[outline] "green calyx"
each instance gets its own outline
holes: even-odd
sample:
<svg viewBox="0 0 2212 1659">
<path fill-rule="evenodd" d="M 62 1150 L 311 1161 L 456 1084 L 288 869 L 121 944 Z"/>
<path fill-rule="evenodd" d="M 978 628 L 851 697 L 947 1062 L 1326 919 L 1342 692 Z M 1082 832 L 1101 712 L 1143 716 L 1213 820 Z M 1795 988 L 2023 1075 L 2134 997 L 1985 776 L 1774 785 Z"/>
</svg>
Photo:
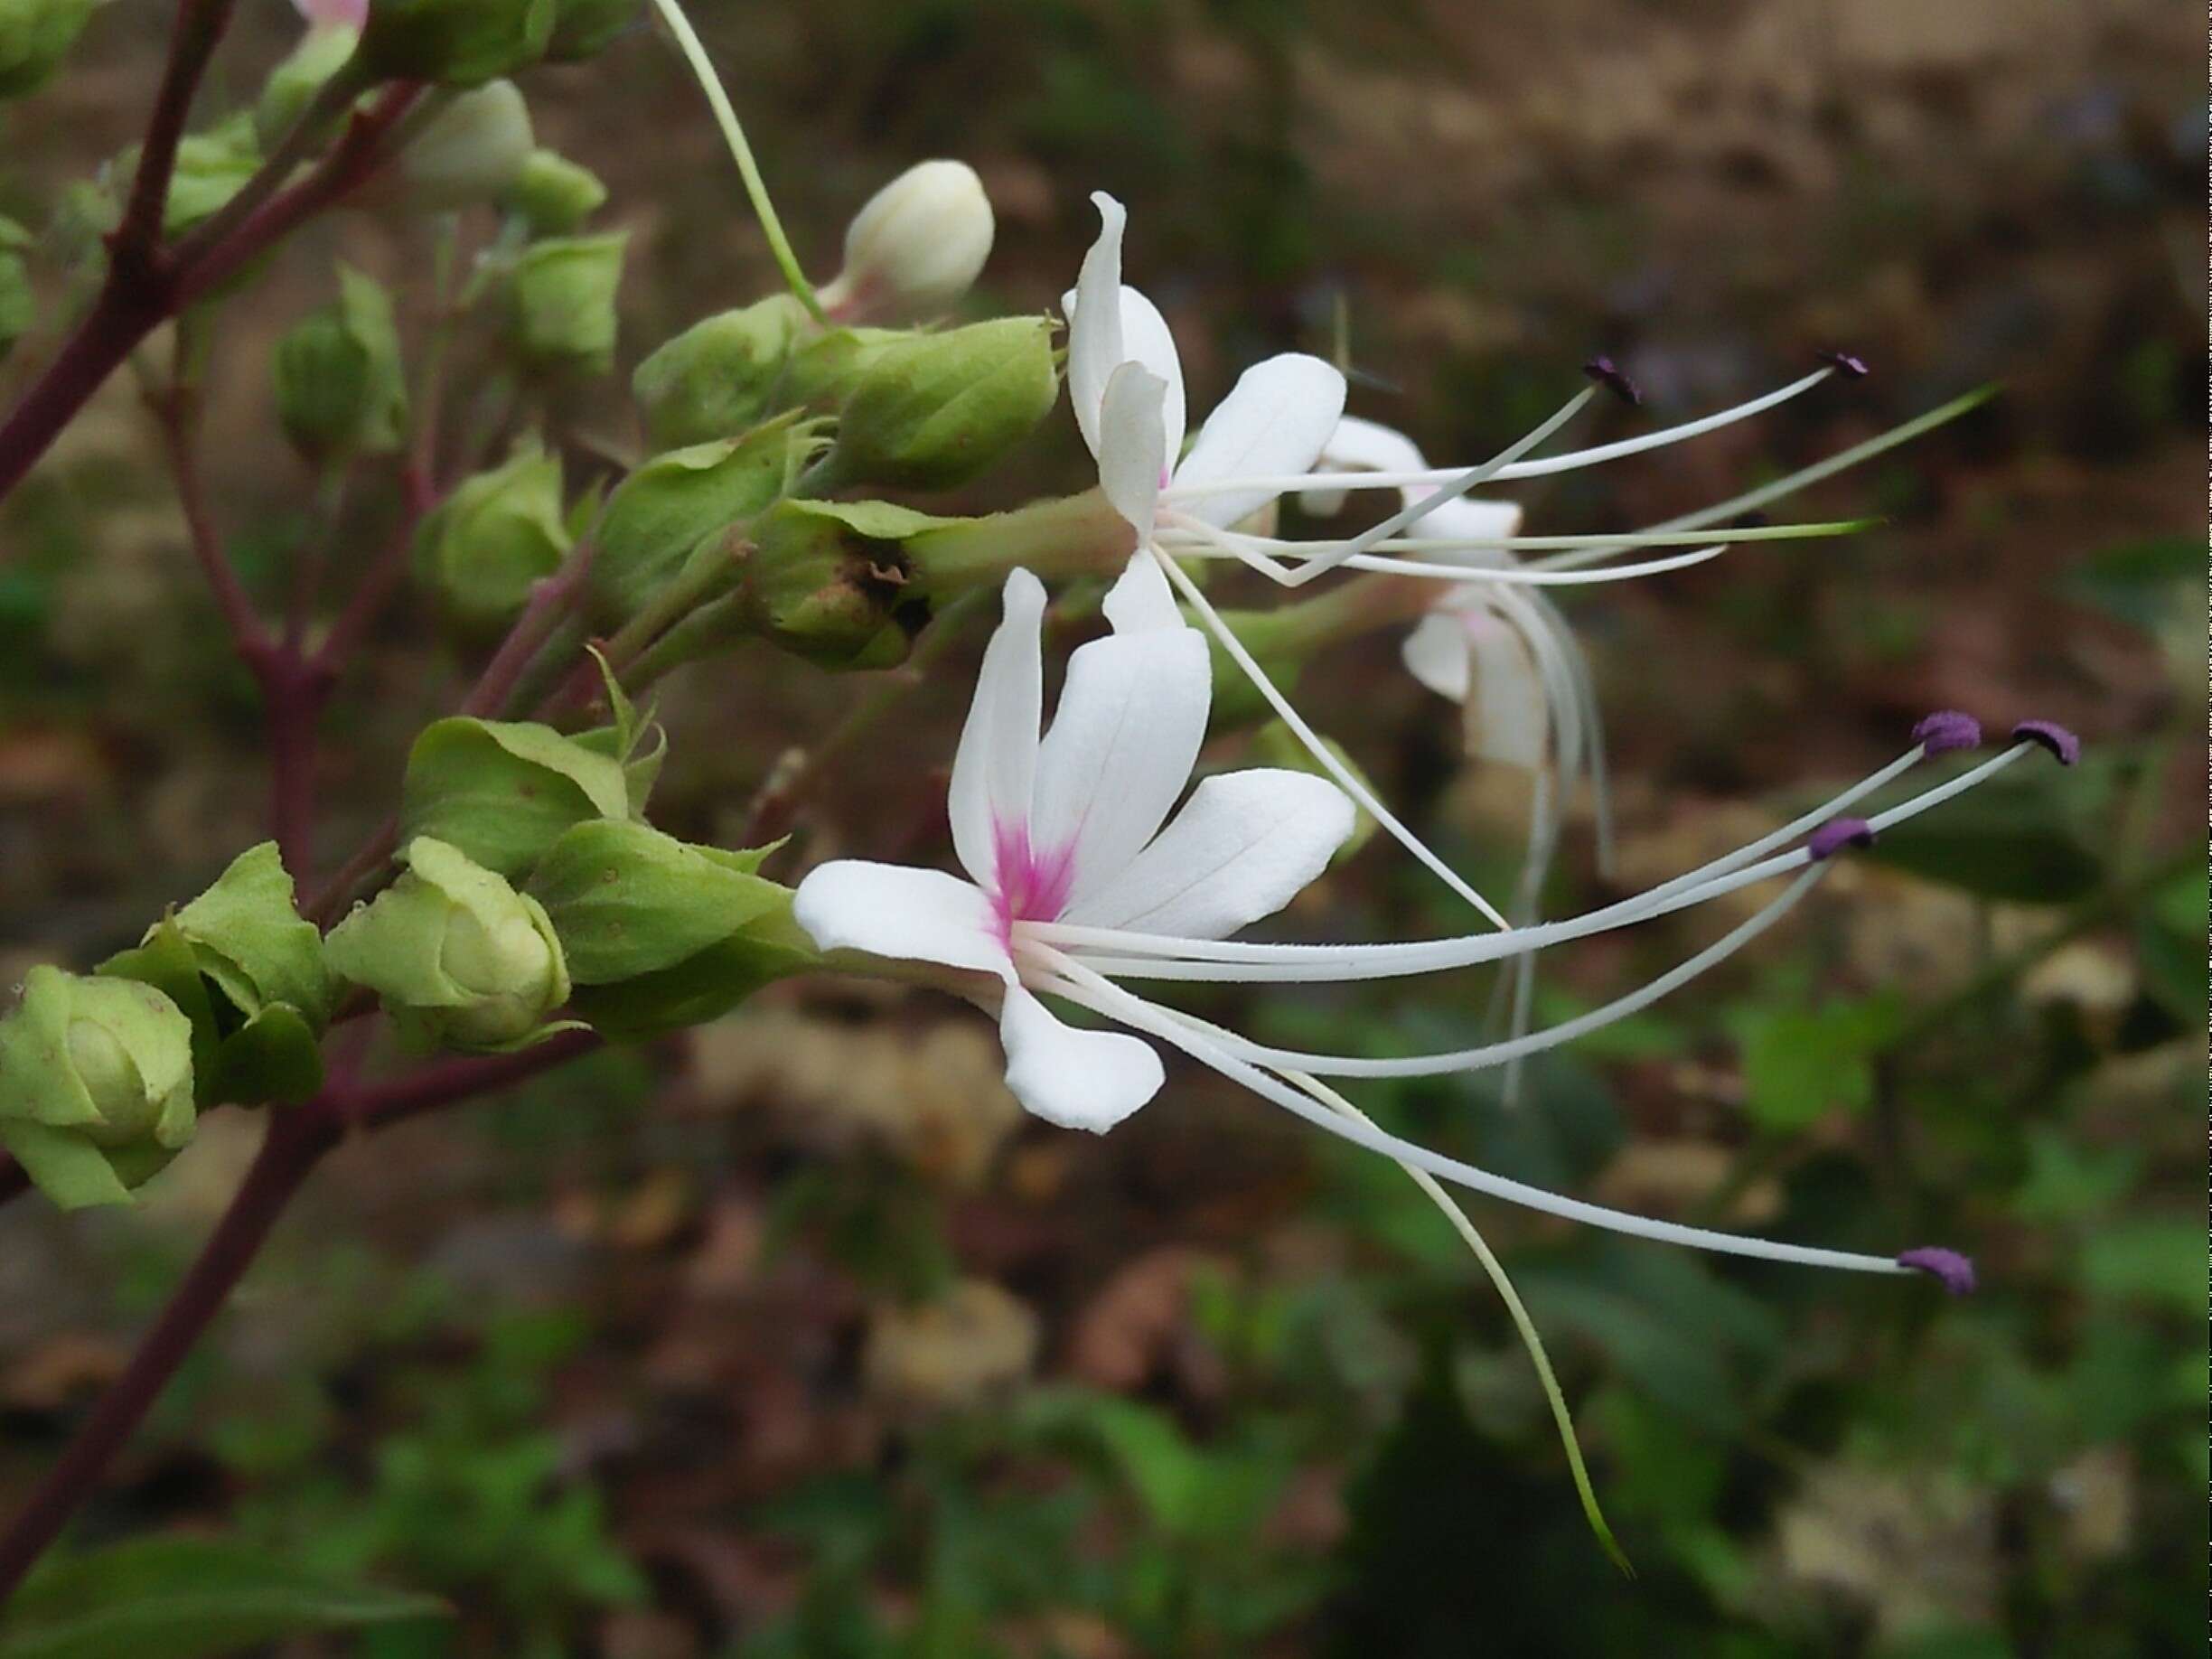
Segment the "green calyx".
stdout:
<svg viewBox="0 0 2212 1659">
<path fill-rule="evenodd" d="M 571 737 L 542 725 L 455 717 L 436 722 L 421 734 L 411 751 L 402 788 L 401 820 L 403 838 L 435 838 L 507 879 L 520 880 L 531 871 L 553 843 L 576 824 L 601 818 L 624 821 L 641 817 L 661 756 L 659 726 L 632 724 Z"/>
<path fill-rule="evenodd" d="M 391 300 L 382 286 L 352 267 L 340 265 L 338 298 L 297 323 L 277 343 L 274 364 L 277 413 L 286 437 L 311 465 L 320 466 L 357 455 L 390 453 L 400 446 L 407 428 L 408 401 L 400 344 Z"/>
<path fill-rule="evenodd" d="M 839 408 L 838 442 L 825 464 L 829 486 L 859 483 L 909 489 L 944 489 L 966 483 L 992 467 L 1048 415 L 1058 395 L 1049 318 L 1009 317 L 939 332 L 904 335 L 864 353 Z"/>
<path fill-rule="evenodd" d="M 633 392 L 643 416 L 649 440 L 656 449 L 670 449 L 734 437 L 760 423 L 776 406 L 799 345 L 816 327 L 796 297 L 780 293 L 749 305 L 709 316 L 664 342 L 640 363 L 633 377 Z"/>
<path fill-rule="evenodd" d="M 329 962 L 340 976 L 375 990 L 406 1041 L 417 1049 L 452 1048 L 467 1052 L 501 1052 L 526 1046 L 560 1029 L 548 1017 L 567 1000 L 571 985 L 558 940 L 542 905 L 455 848 L 431 837 L 417 837 L 399 854 L 406 870 L 389 888 L 334 928 L 324 943 Z"/>
<path fill-rule="evenodd" d="M 150 986 L 126 979 L 78 976 L 43 965 L 30 970 L 18 1007 L 0 1021 L 0 1140 L 37 1186 L 63 1208 L 128 1202 L 131 1190 L 157 1172 L 191 1137 L 195 1124 L 192 1024 L 173 1001 Z"/>
<path fill-rule="evenodd" d="M 453 211 L 497 200 L 513 185 L 534 150 L 533 127 L 525 98 L 512 81 L 501 78 L 456 96 L 415 136 L 399 156 L 398 170 L 409 204 L 423 212 Z"/>
<path fill-rule="evenodd" d="M 549 149 L 539 147 L 530 152 L 507 186 L 501 205 L 521 219 L 533 237 L 558 236 L 572 232 L 605 203 L 609 192 L 593 172 Z"/>
<path fill-rule="evenodd" d="M 532 243 L 519 255 L 511 277 L 509 333 L 512 348 L 527 365 L 544 372 L 588 376 L 605 372 L 612 364 L 617 333 L 616 300 L 628 239 L 626 231 L 601 235 L 550 238 Z"/>
<path fill-rule="evenodd" d="M 515 72 L 546 55 L 558 13 L 555 0 L 373 0 L 359 47 L 362 65 L 372 79 L 432 81 L 449 86 L 472 87 Z"/>
<path fill-rule="evenodd" d="M 532 585 L 558 570 L 573 545 L 564 511 L 561 461 L 530 437 L 520 440 L 506 463 L 464 481 L 425 520 L 417 534 L 414 555 L 417 576 L 434 590 L 447 618 L 469 629 L 487 629 L 509 621 L 528 600 Z"/>
</svg>

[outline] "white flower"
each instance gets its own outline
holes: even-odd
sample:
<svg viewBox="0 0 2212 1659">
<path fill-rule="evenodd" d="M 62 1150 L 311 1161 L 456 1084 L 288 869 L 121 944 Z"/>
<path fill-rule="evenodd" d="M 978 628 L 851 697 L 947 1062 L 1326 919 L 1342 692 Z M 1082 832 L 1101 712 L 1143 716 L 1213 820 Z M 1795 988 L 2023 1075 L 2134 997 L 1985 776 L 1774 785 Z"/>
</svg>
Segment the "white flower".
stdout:
<svg viewBox="0 0 2212 1659">
<path fill-rule="evenodd" d="M 970 289 L 990 253 L 995 233 L 994 213 L 979 176 L 965 163 L 938 158 L 915 164 L 879 189 L 851 220 L 846 235 L 844 268 L 820 293 L 820 303 L 835 320 L 905 322 L 941 315 Z"/>
<path fill-rule="evenodd" d="M 1354 826 L 1353 804 L 1331 783 L 1299 772 L 1253 769 L 1205 779 L 1170 823 L 1167 816 L 1189 782 L 1210 709 L 1211 670 L 1204 640 L 1185 624 L 1155 564 L 1139 557 L 1105 601 L 1114 633 L 1075 651 L 1052 729 L 1040 736 L 1042 586 L 1017 569 L 1005 586 L 1005 617 L 989 647 L 954 764 L 949 803 L 955 850 L 970 878 L 854 860 L 824 865 L 802 882 L 794 905 L 798 921 L 823 949 L 852 948 L 994 974 L 1006 985 L 1000 1021 L 1010 1088 L 1030 1111 L 1063 1126 L 1104 1130 L 1146 1103 L 1164 1078 L 1158 1052 L 1136 1037 L 1065 1026 L 1031 993 L 1034 981 L 1052 979 L 1025 946 L 1030 928 L 1052 922 L 1219 939 L 1279 909 L 1321 870 Z"/>
<path fill-rule="evenodd" d="M 1832 855 L 1973 787 L 2040 746 L 2071 761 L 2071 736 L 2030 722 L 2003 753 L 1865 821 L 1837 815 L 1933 755 L 1973 746 L 1980 729 L 1963 715 L 1930 716 L 1904 755 L 1779 830 L 1637 896 L 1563 922 L 1418 942 L 1356 945 L 1247 943 L 1226 936 L 1280 908 L 1318 873 L 1352 829 L 1351 803 L 1326 783 L 1302 773 L 1250 770 L 1205 780 L 1170 822 L 1202 738 L 1209 702 L 1205 642 L 1183 623 L 1152 558 L 1140 553 L 1107 600 L 1113 633 L 1076 651 L 1053 729 L 1042 736 L 1041 587 L 1026 571 L 1012 575 L 955 760 L 949 808 L 956 852 L 970 877 L 850 859 L 820 866 L 800 885 L 793 914 L 819 947 L 937 964 L 998 982 L 1009 1086 L 1030 1111 L 1064 1125 L 1103 1131 L 1150 1100 L 1164 1083 L 1161 1043 L 1329 1132 L 1442 1181 L 1623 1233 L 1739 1255 L 1876 1272 L 1930 1271 L 1955 1283 L 1958 1259 L 1912 1251 L 1893 1258 L 1773 1242 L 1636 1216 L 1532 1187 L 1389 1134 L 1364 1118 L 1321 1078 L 1430 1076 L 1492 1067 L 1553 1046 L 1642 1009 L 1725 960 L 1789 913 L 1827 868 Z M 1711 946 L 1617 1000 L 1546 1030 L 1474 1048 L 1389 1060 L 1274 1048 L 1130 993 L 1123 980 L 1341 983 L 1429 974 L 1500 961 L 1666 914 L 1786 874 L 1794 877 L 1776 898 Z M 1044 994 L 1080 1006 L 1125 1029 L 1103 1032 L 1068 1026 L 1045 1008 Z"/>
</svg>

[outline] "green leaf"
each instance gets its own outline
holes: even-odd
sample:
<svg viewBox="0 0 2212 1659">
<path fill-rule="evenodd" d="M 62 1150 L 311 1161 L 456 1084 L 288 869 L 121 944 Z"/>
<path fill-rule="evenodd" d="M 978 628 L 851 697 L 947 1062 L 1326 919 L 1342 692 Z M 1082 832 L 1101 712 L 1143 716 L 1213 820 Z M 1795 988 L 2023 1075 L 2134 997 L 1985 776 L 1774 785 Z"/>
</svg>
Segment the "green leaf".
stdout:
<svg viewBox="0 0 2212 1659">
<path fill-rule="evenodd" d="M 2197 1221 L 2159 1216 L 2144 1216 L 2109 1223 L 2095 1232 L 2085 1242 L 2079 1266 L 2083 1284 L 2092 1294 L 2120 1299 L 2165 1305 L 2179 1310 L 2202 1309 L 2207 1296 L 2207 1262 L 2203 1228 Z"/>
<path fill-rule="evenodd" d="M 0 1659 L 192 1659 L 222 1654 L 295 1636 L 450 1617 L 450 1609 L 439 1598 L 308 1571 L 271 1559 L 264 1551 L 225 1542 L 192 1539 L 139 1540 L 55 1561 L 37 1573 L 16 1595 L 0 1628 Z"/>
<path fill-rule="evenodd" d="M 610 984 L 670 967 L 735 934 L 765 914 L 789 905 L 790 890 L 723 862 L 642 823 L 601 820 L 576 825 L 546 852 L 527 888 L 550 915 L 576 984 Z"/>
<path fill-rule="evenodd" d="M 1740 1011 L 1731 1023 L 1741 1047 L 1747 1111 L 1762 1128 L 1786 1132 L 1808 1126 L 1833 1109 L 1853 1113 L 1866 1110 L 1873 1101 L 1873 1060 L 1902 1026 L 1903 1008 L 1894 996 L 1879 995 L 1859 1000 L 1834 1000 L 1814 1009 L 1754 1008 Z"/>
<path fill-rule="evenodd" d="M 2212 895 L 2206 870 L 2187 870 L 2152 893 L 2137 926 L 2137 950 L 2147 989 L 2175 1016 L 2192 1022 L 2207 1004 L 2207 969 L 2204 945 Z"/>
<path fill-rule="evenodd" d="M 1926 815 L 1893 828 L 1866 854 L 1883 863 L 1991 899 L 2059 904 L 2085 895 L 2099 884 L 2102 863 L 2064 816 L 2047 782 L 2007 776 L 1992 781 Z"/>
<path fill-rule="evenodd" d="M 402 842 L 426 836 L 455 847 L 476 862 L 512 880 L 526 876 L 547 848 L 574 824 L 595 818 L 627 819 L 631 814 L 630 782 L 621 760 L 540 725 L 453 717 L 436 722 L 421 733 L 410 755 L 402 792 Z"/>
</svg>

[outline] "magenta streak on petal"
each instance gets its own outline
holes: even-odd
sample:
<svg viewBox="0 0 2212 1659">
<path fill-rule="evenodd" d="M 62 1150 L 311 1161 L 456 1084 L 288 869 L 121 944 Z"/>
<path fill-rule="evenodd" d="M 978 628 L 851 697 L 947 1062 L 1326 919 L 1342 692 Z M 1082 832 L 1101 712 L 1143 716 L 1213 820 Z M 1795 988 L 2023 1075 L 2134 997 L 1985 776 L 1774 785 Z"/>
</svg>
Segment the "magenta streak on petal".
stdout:
<svg viewBox="0 0 2212 1659">
<path fill-rule="evenodd" d="M 1050 922 L 1057 918 L 1068 901 L 1074 872 L 1072 842 L 1041 855 L 1032 848 L 1026 826 L 993 822 L 996 889 L 990 896 L 1001 942 L 1011 951 L 1011 927 L 1017 921 Z"/>
</svg>

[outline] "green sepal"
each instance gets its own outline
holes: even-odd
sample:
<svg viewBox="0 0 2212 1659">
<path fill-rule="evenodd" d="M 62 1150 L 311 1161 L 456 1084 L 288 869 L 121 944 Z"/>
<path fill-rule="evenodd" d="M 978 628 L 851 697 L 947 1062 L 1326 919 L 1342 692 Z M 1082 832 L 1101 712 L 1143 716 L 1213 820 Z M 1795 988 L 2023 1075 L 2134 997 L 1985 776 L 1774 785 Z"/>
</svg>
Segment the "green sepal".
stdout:
<svg viewBox="0 0 2212 1659">
<path fill-rule="evenodd" d="M 1000 318 L 941 332 L 910 335 L 879 350 L 858 375 L 839 408 L 837 444 L 825 466 L 837 483 L 928 490 L 949 488 L 969 482 L 992 466 L 1044 420 L 1058 397 L 1050 319 L 1041 316 Z"/>
<path fill-rule="evenodd" d="M 732 609 L 733 631 L 751 631 L 811 661 L 839 670 L 894 667 L 905 657 L 911 635 L 930 615 L 930 596 L 904 546 L 907 539 L 943 526 L 949 521 L 897 504 L 881 501 L 841 502 L 787 500 L 774 505 L 755 526 L 755 548 L 745 567 L 740 608 Z"/>
<path fill-rule="evenodd" d="M 191 945 L 202 970 L 243 1016 L 249 1019 L 272 1005 L 287 1005 L 315 1030 L 325 1025 L 335 1007 L 337 989 L 323 961 L 319 929 L 297 914 L 294 885 L 275 841 L 258 845 L 238 857 L 211 887 L 174 914 L 173 927 Z"/>
<path fill-rule="evenodd" d="M 637 366 L 631 386 L 643 416 L 649 441 L 659 451 L 732 438 L 766 417 L 781 395 L 799 342 L 812 324 L 796 296 L 781 294 L 703 319 L 661 344 Z M 794 405 L 812 401 L 804 396 L 790 395 L 783 401 Z"/>
<path fill-rule="evenodd" d="M 313 1098 L 323 1087 L 324 1073 L 318 1033 L 295 1008 L 277 1002 L 266 1007 L 220 1045 L 207 1083 L 198 1091 L 201 1103 L 260 1104 L 271 1101 L 295 1103 Z"/>
<path fill-rule="evenodd" d="M 641 823 L 605 820 L 579 825 L 564 835 L 542 858 L 526 890 L 543 904 L 559 937 L 571 977 L 578 986 L 609 984 L 668 969 L 732 936 L 789 901 L 788 890 L 751 872 L 746 857 L 717 857 Z M 755 867 L 764 851 L 748 860 Z"/>
<path fill-rule="evenodd" d="M 733 526 L 747 522 L 783 495 L 828 444 L 820 424 L 791 412 L 736 436 L 654 455 L 633 471 L 611 495 L 599 521 L 590 576 L 595 602 L 604 613 L 621 619 L 634 614 L 668 582 L 720 551 L 711 544 Z"/>
<path fill-rule="evenodd" d="M 575 542 L 562 503 L 564 483 L 561 461 L 532 435 L 518 439 L 505 462 L 463 481 L 418 528 L 412 550 L 416 576 L 434 590 L 446 618 L 467 628 L 486 629 L 506 623 L 526 605 L 535 583 L 557 572 Z"/>
<path fill-rule="evenodd" d="M 433 81 L 454 86 L 473 86 L 526 67 L 545 55 L 557 14 L 555 0 L 373 0 L 359 50 L 364 68 L 378 80 Z"/>
<path fill-rule="evenodd" d="M 197 1099 L 202 1105 L 211 1103 L 202 1081 L 214 1075 L 225 1032 L 202 968 L 199 955 L 175 922 L 173 912 L 150 928 L 139 946 L 117 953 L 95 967 L 95 975 L 130 979 L 147 985 L 167 996 L 190 1022 Z"/>
<path fill-rule="evenodd" d="M 639 1041 L 701 1024 L 730 1012 L 767 983 L 819 967 L 820 953 L 790 916 L 788 890 L 780 889 L 782 900 L 742 931 L 669 968 L 612 984 L 578 988 L 571 1001 L 573 1010 L 609 1041 Z"/>
<path fill-rule="evenodd" d="M 467 857 L 509 880 L 523 877 L 560 835 L 578 822 L 596 818 L 626 819 L 633 815 L 632 781 L 622 758 L 540 725 L 454 717 L 433 723 L 418 737 L 410 754 L 402 788 L 402 839 L 429 837 L 458 848 Z"/>
<path fill-rule="evenodd" d="M 530 244 L 516 258 L 511 276 L 510 334 L 514 349 L 527 363 L 545 370 L 587 375 L 605 373 L 612 365 L 617 334 L 616 299 L 626 254 L 628 232 L 619 231 L 596 235 L 547 238 Z"/>
</svg>

